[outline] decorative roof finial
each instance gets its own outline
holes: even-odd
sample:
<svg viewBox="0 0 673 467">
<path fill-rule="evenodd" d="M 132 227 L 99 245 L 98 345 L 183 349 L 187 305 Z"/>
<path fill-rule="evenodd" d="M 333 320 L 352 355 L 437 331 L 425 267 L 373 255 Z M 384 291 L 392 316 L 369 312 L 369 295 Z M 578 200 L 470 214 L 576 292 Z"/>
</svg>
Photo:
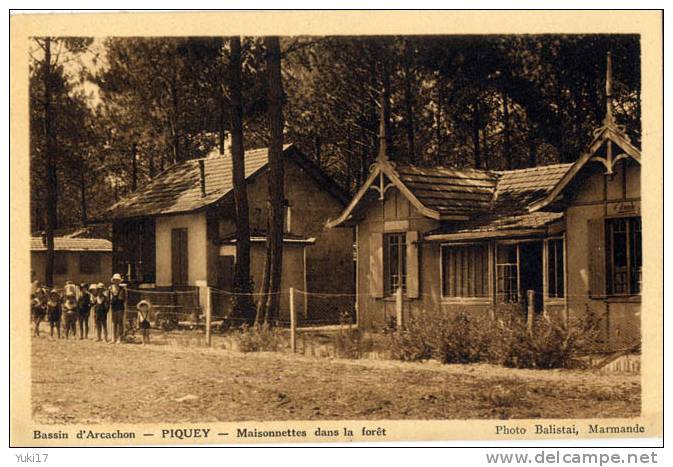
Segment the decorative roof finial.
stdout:
<svg viewBox="0 0 673 467">
<path fill-rule="evenodd" d="M 377 158 L 380 161 L 388 161 L 387 149 L 386 136 L 386 130 L 385 113 L 383 99 L 383 93 L 382 96 L 380 109 L 379 130 L 379 136 L 378 134 L 379 142 L 379 150 Z"/>
<path fill-rule="evenodd" d="M 605 86 L 606 94 L 606 113 L 604 123 L 607 125 L 614 124 L 613 110 L 612 93 L 612 66 L 611 53 L 609 52 L 607 53 L 606 74 Z"/>
</svg>

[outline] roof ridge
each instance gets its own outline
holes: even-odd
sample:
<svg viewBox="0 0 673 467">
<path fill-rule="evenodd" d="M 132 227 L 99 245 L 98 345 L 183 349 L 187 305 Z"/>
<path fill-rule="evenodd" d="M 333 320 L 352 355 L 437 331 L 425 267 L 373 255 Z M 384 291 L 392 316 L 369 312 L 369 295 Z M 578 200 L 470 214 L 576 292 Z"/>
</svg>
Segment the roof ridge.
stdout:
<svg viewBox="0 0 673 467">
<path fill-rule="evenodd" d="M 473 171 L 480 172 L 486 174 L 493 174 L 497 172 L 489 169 L 481 169 L 470 167 L 466 167 L 460 168 L 448 166 L 440 165 L 436 165 L 429 167 L 425 167 L 414 164 L 397 164 L 397 168 L 404 167 L 409 167 L 422 170 L 444 170 L 467 171 Z"/>
<path fill-rule="evenodd" d="M 568 167 L 574 164 L 571 162 L 569 163 L 559 163 L 553 164 L 543 165 L 532 167 L 505 170 L 495 171 L 495 173 L 499 175 L 506 174 L 514 172 L 520 172 L 535 171 L 540 169 L 551 168 L 555 168 Z"/>
</svg>

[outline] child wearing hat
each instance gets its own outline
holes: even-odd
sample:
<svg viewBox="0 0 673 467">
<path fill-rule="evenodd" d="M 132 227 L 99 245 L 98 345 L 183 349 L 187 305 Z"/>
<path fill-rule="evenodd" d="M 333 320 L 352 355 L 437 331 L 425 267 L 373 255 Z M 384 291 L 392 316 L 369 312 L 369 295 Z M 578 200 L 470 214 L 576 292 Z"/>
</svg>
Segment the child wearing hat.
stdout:
<svg viewBox="0 0 673 467">
<path fill-rule="evenodd" d="M 111 284 L 108 290 L 108 298 L 110 302 L 110 307 L 112 314 L 113 337 L 114 343 L 121 343 L 124 330 L 124 314 L 126 298 L 126 290 L 121 286 L 122 278 L 119 273 L 115 273 L 111 279 Z"/>
<path fill-rule="evenodd" d="M 80 295 L 77 304 L 77 308 L 78 312 L 77 319 L 79 327 L 80 339 L 88 338 L 89 330 L 89 319 L 91 307 L 91 297 L 86 283 L 82 283 L 80 286 Z M 91 286 L 95 288 L 95 285 Z"/>
<path fill-rule="evenodd" d="M 62 313 L 60 296 L 57 289 L 53 288 L 50 292 L 46 306 L 48 319 L 50 326 L 50 338 L 54 338 L 54 329 L 56 329 L 58 338 L 61 339 L 61 315 Z"/>
<path fill-rule="evenodd" d="M 72 296 L 77 297 L 78 287 L 73 281 L 69 280 L 65 282 L 64 291 L 64 297 L 68 297 Z"/>
<path fill-rule="evenodd" d="M 38 287 L 32 297 L 31 306 L 31 312 L 34 324 L 34 328 L 33 335 L 39 337 L 39 331 L 40 323 L 44 320 L 46 313 L 47 292 L 44 288 Z"/>
<path fill-rule="evenodd" d="M 150 340 L 149 336 L 150 332 L 150 314 L 151 306 L 150 302 L 145 300 L 141 300 L 137 305 L 138 313 L 138 326 L 142 333 L 142 344 L 149 344 Z"/>
<path fill-rule="evenodd" d="M 63 305 L 63 311 L 65 327 L 65 338 L 68 339 L 71 333 L 75 337 L 76 332 L 77 310 L 77 300 L 75 294 L 70 294 L 65 297 Z"/>
<path fill-rule="evenodd" d="M 105 341 L 106 343 L 108 341 L 107 318 L 109 303 L 104 293 L 105 284 L 99 283 L 92 290 L 92 308 L 94 312 L 96 327 L 96 341 L 101 341 L 101 335 L 103 332 Z"/>
</svg>

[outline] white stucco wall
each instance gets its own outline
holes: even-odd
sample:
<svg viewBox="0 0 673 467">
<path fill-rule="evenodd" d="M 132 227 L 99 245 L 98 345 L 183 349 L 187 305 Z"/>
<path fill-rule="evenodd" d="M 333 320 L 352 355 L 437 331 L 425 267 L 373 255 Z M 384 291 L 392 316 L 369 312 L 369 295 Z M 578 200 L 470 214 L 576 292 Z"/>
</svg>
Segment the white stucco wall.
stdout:
<svg viewBox="0 0 673 467">
<path fill-rule="evenodd" d="M 207 281 L 207 258 L 205 247 L 207 239 L 206 234 L 206 219 L 204 211 L 198 213 L 156 218 L 156 286 L 172 286 L 171 253 L 171 230 L 177 228 L 188 228 L 188 285 L 197 285 L 195 281 Z"/>
</svg>

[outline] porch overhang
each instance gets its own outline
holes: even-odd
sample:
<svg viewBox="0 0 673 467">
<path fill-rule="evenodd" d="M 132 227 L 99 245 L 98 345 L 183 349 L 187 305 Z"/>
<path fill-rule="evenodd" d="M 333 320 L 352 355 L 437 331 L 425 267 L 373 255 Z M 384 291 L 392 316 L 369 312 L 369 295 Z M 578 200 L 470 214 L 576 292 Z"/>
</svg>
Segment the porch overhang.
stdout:
<svg viewBox="0 0 673 467">
<path fill-rule="evenodd" d="M 423 239 L 424 242 L 478 241 L 483 240 L 528 237 L 532 238 L 556 235 L 564 231 L 563 213 L 539 212 L 535 213 L 512 215 L 506 215 L 498 217 L 473 221 L 470 226 L 451 230 L 440 229 L 426 233 Z"/>
<path fill-rule="evenodd" d="M 423 239 L 424 242 L 442 242 L 463 241 L 468 240 L 472 241 L 496 239 L 509 238 L 534 237 L 544 237 L 548 233 L 546 229 L 518 229 L 520 230 L 502 231 L 490 231 L 484 232 L 480 231 L 470 232 L 441 233 L 426 235 Z"/>
</svg>

